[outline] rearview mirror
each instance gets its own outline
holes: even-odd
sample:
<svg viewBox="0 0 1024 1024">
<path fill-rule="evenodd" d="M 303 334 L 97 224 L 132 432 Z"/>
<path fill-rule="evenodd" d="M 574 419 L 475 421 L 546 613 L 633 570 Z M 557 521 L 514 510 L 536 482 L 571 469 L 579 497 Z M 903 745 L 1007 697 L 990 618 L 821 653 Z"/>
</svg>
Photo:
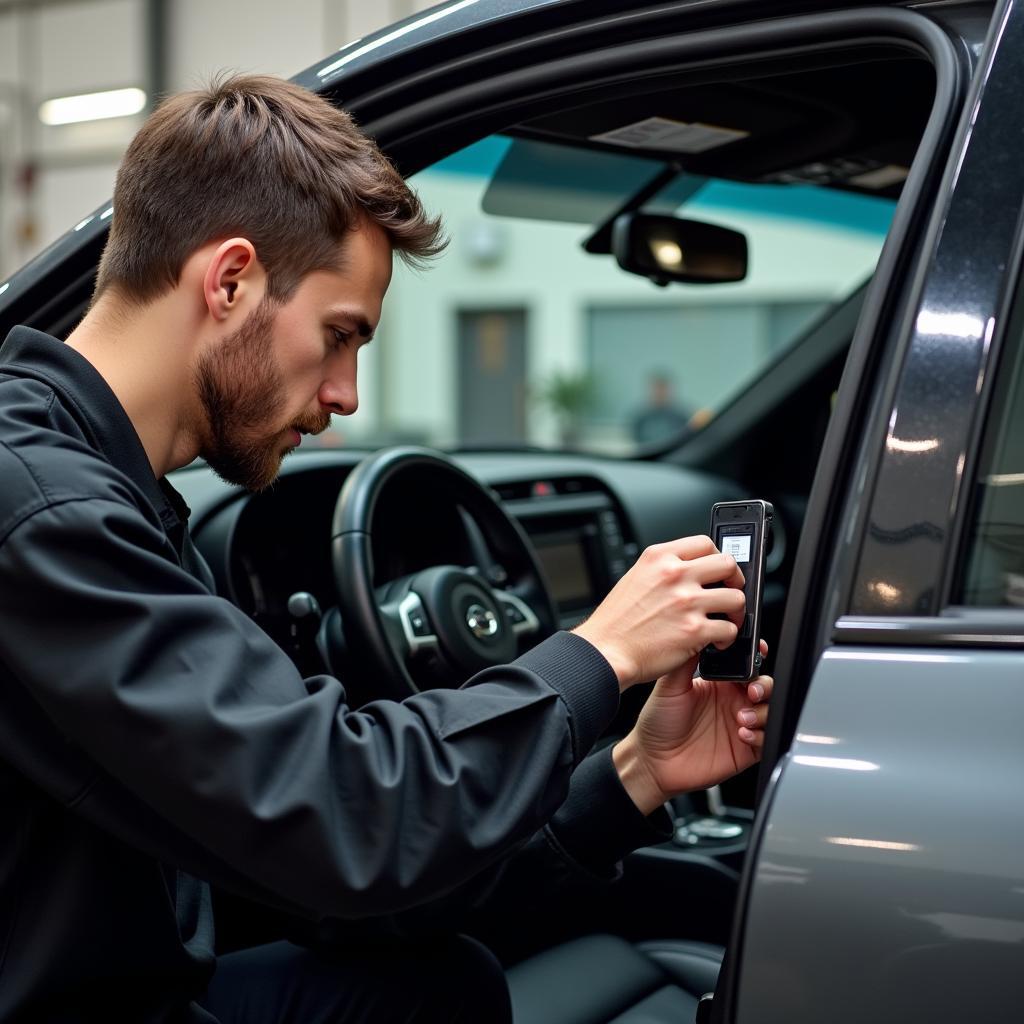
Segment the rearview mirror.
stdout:
<svg viewBox="0 0 1024 1024">
<path fill-rule="evenodd" d="M 707 284 L 743 281 L 747 272 L 748 252 L 746 236 L 742 233 L 722 226 L 664 215 L 647 214 L 631 212 L 622 214 L 615 219 L 612 230 L 612 250 L 620 267 L 628 272 L 647 277 L 662 287 L 672 281 Z"/>
</svg>

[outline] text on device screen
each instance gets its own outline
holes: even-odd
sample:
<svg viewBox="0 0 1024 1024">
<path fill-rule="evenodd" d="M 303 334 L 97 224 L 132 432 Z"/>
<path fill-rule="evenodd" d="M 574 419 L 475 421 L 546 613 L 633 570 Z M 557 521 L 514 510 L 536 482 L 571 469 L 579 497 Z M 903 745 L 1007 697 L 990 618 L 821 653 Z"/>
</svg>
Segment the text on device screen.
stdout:
<svg viewBox="0 0 1024 1024">
<path fill-rule="evenodd" d="M 750 561 L 751 543 L 751 535 L 723 535 L 720 549 L 723 554 L 731 555 L 739 563 Z"/>
</svg>

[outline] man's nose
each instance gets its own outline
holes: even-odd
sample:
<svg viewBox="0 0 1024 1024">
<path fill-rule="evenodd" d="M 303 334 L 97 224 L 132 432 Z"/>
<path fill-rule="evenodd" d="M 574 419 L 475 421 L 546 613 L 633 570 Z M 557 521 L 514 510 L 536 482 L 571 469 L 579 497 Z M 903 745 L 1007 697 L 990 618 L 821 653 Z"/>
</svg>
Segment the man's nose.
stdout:
<svg viewBox="0 0 1024 1024">
<path fill-rule="evenodd" d="M 330 409 L 332 413 L 345 416 L 353 414 L 358 409 L 358 394 L 355 380 L 349 375 L 326 379 L 322 386 L 319 397 L 321 405 Z"/>
</svg>

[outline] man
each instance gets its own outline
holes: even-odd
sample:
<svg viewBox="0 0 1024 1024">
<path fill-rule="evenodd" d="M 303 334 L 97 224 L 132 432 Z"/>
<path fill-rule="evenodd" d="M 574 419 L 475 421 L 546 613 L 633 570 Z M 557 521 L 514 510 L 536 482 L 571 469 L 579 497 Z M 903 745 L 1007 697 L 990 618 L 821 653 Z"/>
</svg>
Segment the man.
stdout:
<svg viewBox="0 0 1024 1024">
<path fill-rule="evenodd" d="M 647 444 L 658 441 L 667 441 L 673 438 L 679 438 L 690 424 L 693 412 L 677 403 L 673 396 L 671 379 L 664 371 L 658 371 L 651 374 L 648 381 L 648 393 L 646 405 L 634 415 L 632 422 L 632 432 L 634 440 L 639 444 Z"/>
<path fill-rule="evenodd" d="M 187 535 L 184 507 L 165 475 L 201 455 L 225 479 L 256 489 L 272 483 L 285 452 L 357 406 L 356 359 L 378 322 L 394 254 L 422 261 L 441 249 L 440 231 L 398 175 L 344 114 L 306 91 L 277 80 L 244 75 L 167 101 L 134 138 L 118 174 L 112 223 L 90 310 L 65 342 L 19 327 L 0 350 L 0 788 L 5 820 L 0 839 L 0 1020 L 180 1021 L 503 1020 L 508 994 L 493 958 L 472 941 L 452 936 L 414 941 L 433 905 L 474 905 L 508 891 L 522 865 L 612 875 L 621 854 L 661 835 L 660 805 L 672 794 L 709 785 L 757 761 L 772 680 L 745 688 L 692 680 L 696 655 L 707 643 L 731 643 L 743 612 L 740 571 L 703 537 L 650 548 L 582 627 L 550 638 L 514 664 L 482 672 L 458 691 L 434 691 L 353 712 L 337 679 L 301 679 L 289 659 L 244 614 L 218 596 Z M 209 883 L 283 914 L 310 950 L 281 942 L 215 959 Z M 620 690 L 661 676 L 636 729 L 612 750 L 585 757 L 615 712 Z"/>
</svg>

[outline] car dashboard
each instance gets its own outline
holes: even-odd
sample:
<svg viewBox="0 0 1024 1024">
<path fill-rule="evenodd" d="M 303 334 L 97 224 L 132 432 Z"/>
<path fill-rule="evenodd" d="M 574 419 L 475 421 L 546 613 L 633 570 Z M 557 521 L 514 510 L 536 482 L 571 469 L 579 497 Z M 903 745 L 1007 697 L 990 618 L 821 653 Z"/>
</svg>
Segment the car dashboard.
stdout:
<svg viewBox="0 0 1024 1024">
<path fill-rule="evenodd" d="M 647 545 L 706 531 L 711 503 L 744 497 L 730 480 L 662 463 L 534 453 L 478 453 L 455 455 L 454 462 L 487 486 L 525 533 L 549 586 L 561 628 L 570 628 L 589 614 Z M 336 604 L 336 585 L 330 552 L 331 526 L 338 495 L 350 471 L 366 453 L 313 450 L 287 459 L 278 482 L 266 492 L 251 495 L 220 482 L 206 466 L 196 465 L 174 475 L 173 482 L 192 509 L 192 535 L 215 575 L 219 592 L 254 619 L 281 645 L 287 647 L 290 625 L 288 598 L 296 592 L 310 592 L 324 609 Z M 374 511 L 373 544 L 375 586 L 435 564 L 455 564 L 484 570 L 489 560 L 471 520 L 441 490 L 420 488 L 396 491 Z"/>
</svg>

